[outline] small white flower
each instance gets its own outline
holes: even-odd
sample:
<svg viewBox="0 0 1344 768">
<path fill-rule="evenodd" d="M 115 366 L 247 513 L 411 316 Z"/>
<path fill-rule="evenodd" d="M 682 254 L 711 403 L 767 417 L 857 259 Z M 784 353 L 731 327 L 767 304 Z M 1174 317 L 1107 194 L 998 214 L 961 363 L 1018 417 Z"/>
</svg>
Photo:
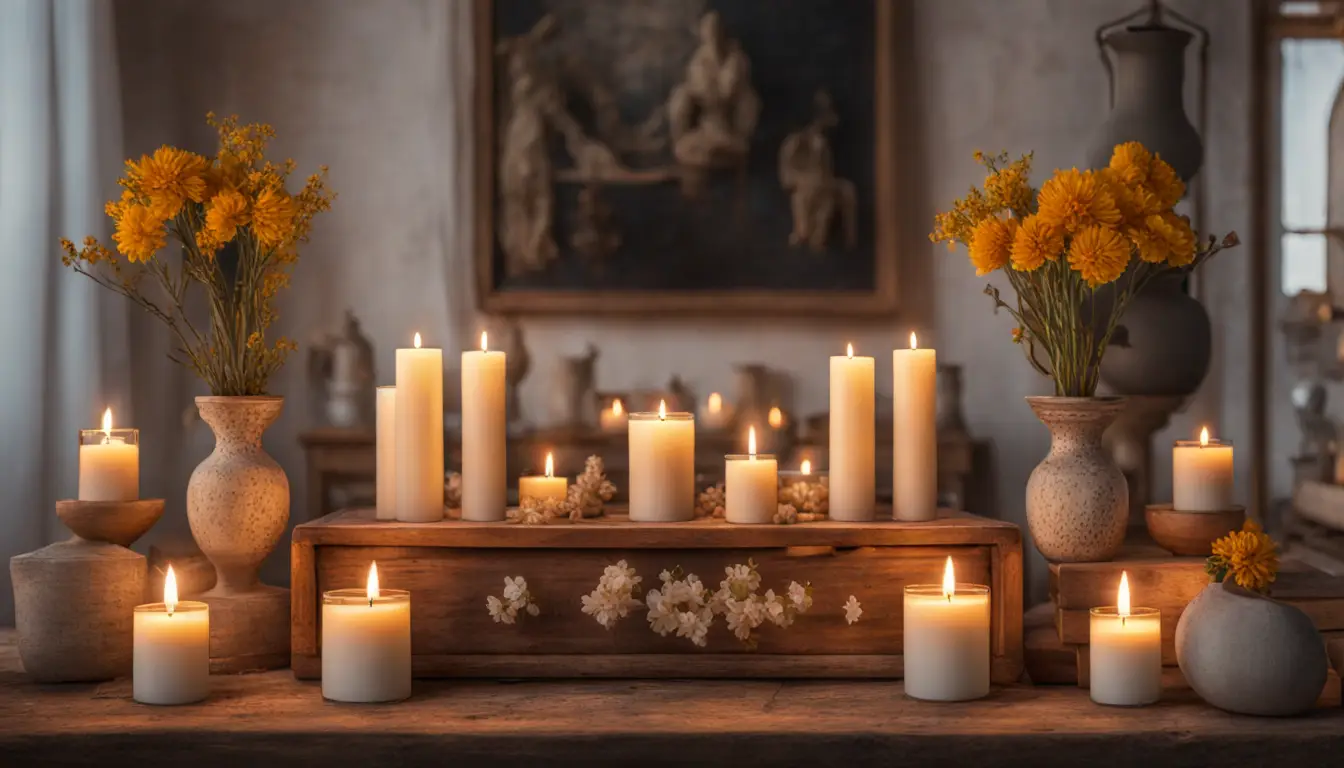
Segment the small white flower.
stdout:
<svg viewBox="0 0 1344 768">
<path fill-rule="evenodd" d="M 517 601 L 522 600 L 527 591 L 527 585 L 525 579 L 521 577 L 505 577 L 505 586 L 503 594 L 505 600 L 512 601 Z"/>
<path fill-rule="evenodd" d="M 795 610 L 799 613 L 803 613 L 810 609 L 813 601 L 807 587 L 795 581 L 790 583 L 788 590 L 789 598 L 792 603 Z"/>
<path fill-rule="evenodd" d="M 540 612 L 539 606 L 534 603 L 530 602 L 526 604 L 526 610 L 528 614 L 534 617 L 538 616 Z"/>
<path fill-rule="evenodd" d="M 846 623 L 851 625 L 857 622 L 864 612 L 856 596 L 850 595 L 844 607 Z"/>
</svg>

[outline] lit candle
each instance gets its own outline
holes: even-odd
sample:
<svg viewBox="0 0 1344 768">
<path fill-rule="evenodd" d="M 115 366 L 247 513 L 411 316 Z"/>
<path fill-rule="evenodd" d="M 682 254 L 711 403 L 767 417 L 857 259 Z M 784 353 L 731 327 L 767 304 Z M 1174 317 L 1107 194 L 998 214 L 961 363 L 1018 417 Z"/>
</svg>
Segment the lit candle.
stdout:
<svg viewBox="0 0 1344 768">
<path fill-rule="evenodd" d="M 563 500 L 567 497 L 568 483 L 567 478 L 554 476 L 554 468 L 553 457 L 552 453 L 547 453 L 545 463 L 545 475 L 523 475 L 519 481 L 519 497 L 539 499 L 552 498 Z"/>
<path fill-rule="evenodd" d="M 1158 701 L 1161 695 L 1161 619 L 1159 610 L 1151 608 L 1131 608 L 1126 571 L 1122 572 L 1116 606 L 1097 607 L 1090 610 L 1090 696 L 1095 703 L 1120 706 L 1140 706 Z"/>
<path fill-rule="evenodd" d="M 395 418 L 396 386 L 381 386 L 376 388 L 376 518 L 380 520 L 393 520 L 397 519 L 396 500 L 396 422 Z"/>
<path fill-rule="evenodd" d="M 952 558 L 948 556 L 942 585 L 909 585 L 904 591 L 904 682 L 906 694 L 917 699 L 940 701 L 960 701 L 981 698 L 988 694 L 990 685 L 990 631 L 991 613 L 989 587 L 981 585 L 956 584 Z"/>
<path fill-rule="evenodd" d="M 800 465 L 800 473 L 805 476 L 810 476 L 812 472 L 811 461 L 805 458 Z"/>
<path fill-rule="evenodd" d="M 713 392 L 707 398 L 705 411 L 702 415 L 702 421 L 704 426 L 709 429 L 720 429 L 726 426 L 728 421 L 728 411 L 725 407 L 721 393 Z"/>
<path fill-rule="evenodd" d="M 335 701 L 366 703 L 396 701 L 409 697 L 411 692 L 411 609 L 409 591 L 380 589 L 375 562 L 370 568 L 366 589 L 343 589 L 323 593 L 321 652 L 323 698 Z"/>
<path fill-rule="evenodd" d="M 78 500 L 83 501 L 133 501 L 139 499 L 139 460 L 138 429 L 112 429 L 112 411 L 108 407 L 103 416 L 101 429 L 81 430 L 80 436 Z"/>
<path fill-rule="evenodd" d="M 937 506 L 936 369 L 936 350 L 918 348 L 916 334 L 911 332 L 909 350 L 893 350 L 893 516 L 900 521 L 927 521 L 936 518 Z M 838 465 L 832 460 L 832 507 L 834 511 L 834 476 Z"/>
<path fill-rule="evenodd" d="M 777 510 L 778 475 L 776 456 L 756 453 L 756 435 L 754 427 L 750 427 L 748 435 L 748 451 L 747 455 L 731 454 L 726 456 L 725 499 L 725 520 L 730 523 L 758 524 L 771 522 Z"/>
<path fill-rule="evenodd" d="M 436 522 L 443 518 L 444 508 L 443 364 L 441 349 L 421 348 L 421 335 L 416 333 L 413 340 L 414 348 L 396 350 L 395 459 L 394 463 L 396 519 L 405 522 Z"/>
<path fill-rule="evenodd" d="M 665 401 L 660 401 L 658 413 L 642 412 L 630 414 L 629 431 L 629 517 L 634 522 L 664 522 L 685 521 L 693 518 L 695 505 L 694 416 L 684 412 L 667 412 Z"/>
<path fill-rule="evenodd" d="M 848 344 L 845 356 L 830 357 L 829 494 L 830 519 L 842 521 L 867 521 L 875 518 L 875 358 L 854 355 L 853 344 Z"/>
<path fill-rule="evenodd" d="M 621 400 L 618 398 L 612 401 L 610 408 L 602 410 L 600 414 L 600 426 L 603 431 L 619 431 L 626 428 L 628 419 Z"/>
<path fill-rule="evenodd" d="M 462 519 L 473 521 L 499 521 L 505 518 L 507 487 L 506 447 L 506 357 L 504 351 L 489 351 L 487 335 L 482 331 L 480 350 L 463 352 L 461 368 L 462 412 Z"/>
<path fill-rule="evenodd" d="M 1231 441 L 1211 440 L 1206 426 L 1201 431 L 1199 441 L 1177 441 L 1173 451 L 1173 509 L 1181 511 L 1198 511 L 1211 512 L 1229 510 L 1233 505 L 1234 474 L 1233 447 Z"/>
<path fill-rule="evenodd" d="M 163 602 L 136 606 L 133 615 L 133 700 L 145 704 L 174 705 L 198 702 L 206 698 L 209 692 L 209 608 L 205 602 L 179 601 L 175 576 L 170 564 L 165 577 Z"/>
</svg>

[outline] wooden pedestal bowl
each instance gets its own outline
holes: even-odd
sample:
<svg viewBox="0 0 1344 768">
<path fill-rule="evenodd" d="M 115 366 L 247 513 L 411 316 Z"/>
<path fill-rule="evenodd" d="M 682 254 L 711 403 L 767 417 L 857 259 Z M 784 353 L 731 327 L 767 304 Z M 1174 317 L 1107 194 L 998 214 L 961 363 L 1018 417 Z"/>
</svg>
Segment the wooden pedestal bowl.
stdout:
<svg viewBox="0 0 1344 768">
<path fill-rule="evenodd" d="M 1201 512 L 1174 510 L 1170 504 L 1146 505 L 1145 514 L 1148 532 L 1158 545 L 1175 555 L 1190 556 L 1210 556 L 1212 542 L 1232 531 L 1239 530 L 1245 521 L 1245 508 L 1240 506 L 1214 512 Z"/>
<path fill-rule="evenodd" d="M 128 547 L 142 536 L 157 522 L 164 512 L 165 502 L 162 498 L 146 500 L 97 502 L 73 500 L 64 500 L 56 502 L 56 511 L 62 523 L 77 536 L 88 541 L 105 542 Z"/>
</svg>

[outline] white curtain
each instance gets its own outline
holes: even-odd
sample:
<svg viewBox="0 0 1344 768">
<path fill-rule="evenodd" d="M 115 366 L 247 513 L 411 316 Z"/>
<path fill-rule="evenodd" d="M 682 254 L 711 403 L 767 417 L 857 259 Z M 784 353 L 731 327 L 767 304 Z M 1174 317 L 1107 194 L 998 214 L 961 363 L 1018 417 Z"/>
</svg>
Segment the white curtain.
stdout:
<svg viewBox="0 0 1344 768">
<path fill-rule="evenodd" d="M 102 204 L 116 197 L 122 157 L 120 98 L 112 4 L 98 0 L 5 0 L 0 3 L 0 493 L 0 557 L 0 626 L 13 623 L 13 597 L 7 559 L 68 535 L 54 515 L 55 500 L 74 497 L 77 489 L 77 430 L 96 425 L 104 407 L 112 407 L 117 423 L 131 426 L 129 316 L 126 302 L 60 265 L 58 237 L 79 241 L 88 233 L 107 243 L 110 233 Z"/>
</svg>

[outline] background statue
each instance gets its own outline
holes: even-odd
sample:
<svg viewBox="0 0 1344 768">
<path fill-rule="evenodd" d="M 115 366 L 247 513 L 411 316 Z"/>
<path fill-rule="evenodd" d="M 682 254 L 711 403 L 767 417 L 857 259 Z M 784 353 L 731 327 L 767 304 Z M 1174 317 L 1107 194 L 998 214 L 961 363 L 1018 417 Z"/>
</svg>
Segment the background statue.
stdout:
<svg viewBox="0 0 1344 768">
<path fill-rule="evenodd" d="M 809 125 L 789 135 L 782 144 L 779 156 L 779 179 L 784 190 L 790 195 L 793 229 L 789 237 L 790 245 L 808 245 L 813 251 L 824 251 L 837 218 L 842 223 L 846 247 L 853 248 L 857 241 L 857 203 L 854 183 L 835 176 L 832 151 L 826 132 L 839 123 L 828 92 L 818 91 L 814 100 L 816 116 Z"/>
<path fill-rule="evenodd" d="M 364 335 L 357 317 L 347 309 L 342 328 L 338 333 L 328 334 L 311 346 L 309 353 L 309 373 L 313 385 L 324 405 L 322 417 L 332 426 L 343 428 L 357 428 L 372 425 L 374 373 L 374 354 L 371 343 Z"/>
</svg>

